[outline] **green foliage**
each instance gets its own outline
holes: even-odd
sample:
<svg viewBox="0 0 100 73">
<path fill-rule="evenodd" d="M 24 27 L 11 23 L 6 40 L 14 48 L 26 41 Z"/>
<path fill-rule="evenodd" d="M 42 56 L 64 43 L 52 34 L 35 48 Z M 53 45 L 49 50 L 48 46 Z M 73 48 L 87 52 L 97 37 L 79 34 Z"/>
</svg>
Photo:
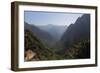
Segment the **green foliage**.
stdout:
<svg viewBox="0 0 100 73">
<path fill-rule="evenodd" d="M 68 49 L 65 50 L 65 54 L 64 52 L 63 55 L 61 55 L 57 53 L 56 53 L 54 49 L 57 49 L 57 47 L 53 48 L 48 48 L 43 44 L 42 43 L 39 39 L 40 38 L 37 38 L 34 34 L 27 30 L 25 30 L 25 36 L 24 34 L 25 40 L 25 50 L 31 49 L 32 51 L 36 53 L 36 56 L 32 59 L 34 60 L 38 60 L 36 61 L 41 60 L 55 60 L 70 59 L 75 59 L 86 58 L 90 58 L 90 41 L 88 40 L 83 40 L 77 43 L 78 44 L 73 44 L 73 46 Z"/>
<path fill-rule="evenodd" d="M 29 31 L 27 30 L 25 30 L 25 37 L 24 35 L 25 39 L 25 50 L 31 49 L 32 51 L 36 53 L 36 57 L 32 60 L 56 60 L 61 58 L 56 54 L 55 53 L 52 49 L 45 47 L 39 39 Z"/>
<path fill-rule="evenodd" d="M 90 58 L 90 41 L 88 40 L 84 40 L 75 45 L 71 48 L 66 51 L 64 57 L 68 59 L 73 59 L 86 58 Z"/>
</svg>

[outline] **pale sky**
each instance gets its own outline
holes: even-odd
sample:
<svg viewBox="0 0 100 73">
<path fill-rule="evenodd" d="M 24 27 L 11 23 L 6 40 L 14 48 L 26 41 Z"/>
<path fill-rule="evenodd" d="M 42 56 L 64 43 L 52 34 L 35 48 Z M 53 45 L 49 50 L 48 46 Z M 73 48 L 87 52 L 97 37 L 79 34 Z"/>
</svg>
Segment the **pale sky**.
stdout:
<svg viewBox="0 0 100 73">
<path fill-rule="evenodd" d="M 65 25 L 69 26 L 70 24 L 75 23 L 75 22 L 77 19 L 77 18 L 82 16 L 84 14 L 78 13 L 74 13 L 60 12 L 47 12 L 33 11 L 24 11 L 24 21 L 30 24 L 33 24 L 38 26 L 39 25 L 45 25 L 49 24 L 60 25 Z"/>
</svg>

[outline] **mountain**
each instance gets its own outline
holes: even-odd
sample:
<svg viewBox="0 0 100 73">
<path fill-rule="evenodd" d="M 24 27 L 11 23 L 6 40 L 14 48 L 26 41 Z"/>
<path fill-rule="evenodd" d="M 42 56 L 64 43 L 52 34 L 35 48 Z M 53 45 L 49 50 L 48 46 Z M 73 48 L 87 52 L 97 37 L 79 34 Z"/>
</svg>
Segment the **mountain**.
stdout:
<svg viewBox="0 0 100 73">
<path fill-rule="evenodd" d="M 59 55 L 58 57 L 51 49 L 49 49 L 42 44 L 41 40 L 38 39 L 30 30 L 26 29 L 23 31 L 25 32 L 24 36 L 25 40 L 24 44 L 25 43 L 24 47 L 25 45 L 25 61 L 34 61 L 47 60 L 54 60 L 59 59 Z"/>
<path fill-rule="evenodd" d="M 60 39 L 62 35 L 65 31 L 67 28 L 67 26 L 63 25 L 59 25 L 50 24 L 46 25 L 40 25 L 36 26 L 43 30 L 47 32 L 53 36 L 56 40 L 59 40 Z"/>
<path fill-rule="evenodd" d="M 24 25 L 25 30 L 24 34 L 25 39 L 25 57 L 26 57 L 26 55 L 30 55 L 30 57 L 31 59 L 28 60 L 54 60 L 71 59 L 77 59 L 90 58 L 90 14 L 84 14 L 84 15 L 78 18 L 74 24 L 69 25 L 69 27 L 65 26 L 67 27 L 62 27 L 62 28 L 60 31 L 61 26 L 59 27 L 52 24 L 48 24 L 48 25 L 42 27 L 36 26 L 32 24 L 29 24 L 25 22 L 25 27 Z M 61 35 L 59 32 L 61 31 Z M 58 37 L 58 35 L 60 37 L 58 39 Z M 28 58 L 24 58 L 27 60 Z M 60 34 L 60 36 L 59 35 L 57 34 Z M 61 40 L 57 40 L 59 39 L 60 39 Z M 57 39 L 55 39 L 56 37 Z M 31 52 L 31 56 L 30 54 Z"/>
<path fill-rule="evenodd" d="M 62 48 L 62 53 L 66 50 L 72 47 L 76 44 L 77 44 L 82 41 L 86 40 L 90 40 L 90 15 L 88 14 L 84 14 L 83 16 L 78 18 L 75 23 L 70 25 L 64 33 L 60 41 L 61 45 L 63 49 Z M 60 50 L 60 52 L 61 52 L 61 51 Z"/>
<path fill-rule="evenodd" d="M 25 22 L 24 23 L 24 28 L 32 32 L 37 38 L 41 40 L 43 44 L 44 44 L 48 47 L 49 45 L 49 47 L 53 45 L 51 44 L 53 44 L 55 40 L 49 33 L 45 31 L 40 29 L 34 25 L 33 24 L 29 24 Z"/>
</svg>

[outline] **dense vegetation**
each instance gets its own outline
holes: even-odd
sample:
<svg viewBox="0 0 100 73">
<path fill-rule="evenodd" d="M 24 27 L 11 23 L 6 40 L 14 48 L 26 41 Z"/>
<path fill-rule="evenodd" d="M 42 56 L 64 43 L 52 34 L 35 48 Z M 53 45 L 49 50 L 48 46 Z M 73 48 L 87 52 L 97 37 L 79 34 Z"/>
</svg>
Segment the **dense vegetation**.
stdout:
<svg viewBox="0 0 100 73">
<path fill-rule="evenodd" d="M 35 57 L 28 60 L 51 60 L 54 59 L 52 60 L 56 59 L 54 60 L 59 59 L 61 58 L 55 54 L 51 49 L 45 47 L 39 39 L 35 36 L 28 30 L 25 30 L 25 51 L 32 50 L 34 54 L 35 53 L 36 53 Z M 26 54 L 25 57 L 27 57 Z"/>
<path fill-rule="evenodd" d="M 63 57 L 66 59 L 77 59 L 82 58 L 80 59 L 85 58 L 90 58 L 90 41 L 89 40 L 86 40 L 82 41 L 72 47 L 65 51 L 65 53 Z"/>
<path fill-rule="evenodd" d="M 90 15 L 88 14 L 84 14 L 82 17 L 78 18 L 76 22 L 75 23 L 70 25 L 66 30 L 59 41 L 55 40 L 55 38 L 47 32 L 38 28 L 38 27 L 31 25 L 25 22 L 25 31 L 24 29 L 25 33 L 25 52 L 28 52 L 26 51 L 30 50 L 32 51 L 34 55 L 35 56 L 30 59 L 25 61 L 33 60 L 31 61 L 36 60 L 53 60 L 68 59 L 77 59 L 90 58 Z M 25 59 L 27 56 L 25 53 Z"/>
</svg>

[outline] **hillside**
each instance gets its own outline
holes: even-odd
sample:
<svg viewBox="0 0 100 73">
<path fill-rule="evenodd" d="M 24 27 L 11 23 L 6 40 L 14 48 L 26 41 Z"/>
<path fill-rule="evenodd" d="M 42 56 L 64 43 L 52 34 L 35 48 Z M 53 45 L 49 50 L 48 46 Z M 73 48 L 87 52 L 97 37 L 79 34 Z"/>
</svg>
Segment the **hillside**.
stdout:
<svg viewBox="0 0 100 73">
<path fill-rule="evenodd" d="M 62 54 L 67 52 L 65 51 L 67 51 L 71 48 L 75 47 L 76 46 L 80 43 L 86 43 L 88 40 L 90 43 L 90 15 L 88 14 L 84 14 L 82 17 L 78 18 L 74 24 L 71 24 L 65 32 L 60 41 L 61 48 L 64 48 L 60 50 L 59 53 Z M 85 52 L 89 53 L 90 51 L 89 52 L 90 48 L 88 47 L 86 48 L 84 53 L 87 53 Z M 90 46 L 90 44 L 87 44 L 83 45 L 83 47 L 86 46 Z M 89 54 L 86 55 L 88 56 L 86 56 L 83 54 L 85 57 L 89 57 Z M 77 48 L 81 50 L 83 49 L 81 48 Z M 74 51 L 76 50 L 74 49 L 73 49 Z M 81 44 L 80 46 L 82 46 Z"/>
<path fill-rule="evenodd" d="M 34 35 L 33 33 L 28 30 L 25 29 L 25 36 L 24 34 L 25 42 L 25 61 L 31 61 L 36 60 L 34 61 L 45 60 L 56 60 L 58 58 L 59 60 L 59 56 L 58 56 L 51 50 L 45 47 L 39 39 L 35 36 Z"/>
<path fill-rule="evenodd" d="M 68 28 L 64 34 L 61 39 L 62 44 L 63 44 L 66 46 L 63 48 L 67 47 L 67 48 L 73 45 L 73 44 L 78 42 L 82 40 L 89 40 L 90 38 L 90 16 L 87 14 L 84 15 L 76 20 L 75 24 L 71 24 Z"/>
<path fill-rule="evenodd" d="M 37 38 L 41 40 L 42 43 L 46 45 L 46 47 L 52 47 L 52 44 L 56 42 L 55 41 L 54 37 L 47 32 L 43 30 L 39 29 L 39 28 L 32 24 L 27 24 L 29 23 L 24 22 L 25 25 L 24 28 L 32 32 Z"/>
</svg>

